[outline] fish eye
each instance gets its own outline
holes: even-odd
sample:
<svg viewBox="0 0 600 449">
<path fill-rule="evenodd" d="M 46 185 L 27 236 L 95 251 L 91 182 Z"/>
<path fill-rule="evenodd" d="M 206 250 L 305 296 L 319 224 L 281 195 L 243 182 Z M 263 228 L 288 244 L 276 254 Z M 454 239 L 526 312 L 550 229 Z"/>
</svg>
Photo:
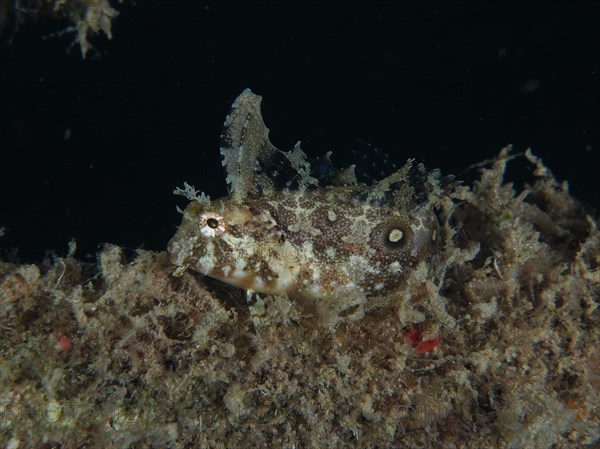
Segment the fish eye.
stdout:
<svg viewBox="0 0 600 449">
<path fill-rule="evenodd" d="M 208 237 L 217 237 L 225 232 L 226 228 L 223 218 L 215 213 L 208 212 L 200 214 L 199 218 L 200 232 L 204 235 Z"/>
</svg>

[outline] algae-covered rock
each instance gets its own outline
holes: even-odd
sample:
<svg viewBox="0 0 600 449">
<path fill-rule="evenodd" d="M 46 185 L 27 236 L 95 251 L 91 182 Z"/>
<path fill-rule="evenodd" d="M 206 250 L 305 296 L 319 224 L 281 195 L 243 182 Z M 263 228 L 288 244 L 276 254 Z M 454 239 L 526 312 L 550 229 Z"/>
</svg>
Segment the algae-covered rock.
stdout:
<svg viewBox="0 0 600 449">
<path fill-rule="evenodd" d="M 595 222 L 533 155 L 526 153 L 535 173 L 534 183 L 519 190 L 502 180 L 510 154 L 504 149 L 472 185 L 461 184 L 438 207 L 442 251 L 413 269 L 401 290 L 367 305 L 362 320 L 343 319 L 333 330 L 309 306 L 282 296 L 261 296 L 264 320 L 252 319 L 242 291 L 190 271 L 176 278 L 167 254 L 140 250 L 130 258 L 117 246 L 106 246 L 93 265 L 69 257 L 34 266 L 0 262 L 0 446 L 5 447 L 214 447 L 348 447 L 533 448 L 586 447 L 597 443 L 600 421 L 598 300 L 600 292 L 600 236 Z M 525 163 L 522 157 L 511 164 Z"/>
</svg>

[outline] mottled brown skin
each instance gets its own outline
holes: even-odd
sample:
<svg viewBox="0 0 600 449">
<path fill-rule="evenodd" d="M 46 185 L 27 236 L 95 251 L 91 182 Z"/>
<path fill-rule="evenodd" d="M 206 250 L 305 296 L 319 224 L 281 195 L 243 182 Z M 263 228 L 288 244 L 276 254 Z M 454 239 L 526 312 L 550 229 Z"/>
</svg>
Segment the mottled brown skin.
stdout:
<svg viewBox="0 0 600 449">
<path fill-rule="evenodd" d="M 367 295 L 388 293 L 402 283 L 405 273 L 416 265 L 427 253 L 433 243 L 437 229 L 437 222 L 433 213 L 429 210 L 402 212 L 381 206 L 373 206 L 340 196 L 333 188 L 311 192 L 277 192 L 268 197 L 249 199 L 246 204 L 240 205 L 233 199 L 219 200 L 211 210 L 206 210 L 193 203 L 186 209 L 183 222 L 169 246 L 173 262 L 246 289 L 266 293 L 306 293 L 317 298 L 335 296 L 339 289 L 359 289 Z M 226 230 L 221 236 L 205 237 L 198 231 L 202 224 L 202 215 L 207 212 L 213 212 L 221 217 Z M 402 231 L 402 237 L 396 241 L 390 240 L 390 234 Z M 234 277 L 235 266 L 242 268 L 243 276 Z M 282 283 L 282 279 L 292 278 L 289 282 Z M 207 259 L 209 251 L 214 255 Z"/>
</svg>

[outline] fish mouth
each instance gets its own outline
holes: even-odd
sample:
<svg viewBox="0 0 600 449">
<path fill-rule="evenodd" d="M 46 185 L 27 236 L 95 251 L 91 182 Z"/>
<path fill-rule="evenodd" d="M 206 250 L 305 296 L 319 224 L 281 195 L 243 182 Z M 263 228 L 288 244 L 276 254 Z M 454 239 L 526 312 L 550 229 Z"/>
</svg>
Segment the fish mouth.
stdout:
<svg viewBox="0 0 600 449">
<path fill-rule="evenodd" d="M 167 244 L 167 251 L 172 264 L 178 266 L 194 266 L 194 241 L 181 235 L 176 234 Z"/>
<path fill-rule="evenodd" d="M 167 251 L 169 255 L 171 263 L 177 266 L 182 266 L 187 264 L 185 262 L 186 256 L 182 250 L 182 241 L 176 238 L 172 238 L 168 243 L 167 247 Z"/>
</svg>

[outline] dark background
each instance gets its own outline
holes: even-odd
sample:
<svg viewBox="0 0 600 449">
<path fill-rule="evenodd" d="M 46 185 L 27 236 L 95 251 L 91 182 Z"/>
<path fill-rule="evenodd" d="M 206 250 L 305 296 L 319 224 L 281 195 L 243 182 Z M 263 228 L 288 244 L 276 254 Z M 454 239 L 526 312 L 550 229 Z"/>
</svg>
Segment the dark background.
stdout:
<svg viewBox="0 0 600 449">
<path fill-rule="evenodd" d="M 179 220 L 175 207 L 186 203 L 171 192 L 186 181 L 216 198 L 226 193 L 218 149 L 219 131 L 232 101 L 246 86 L 263 96 L 264 117 L 276 147 L 289 150 L 298 139 L 310 155 L 332 150 L 335 160 L 341 161 L 361 138 L 387 151 L 398 164 L 412 157 L 446 173 L 458 173 L 470 165 L 492 157 L 509 142 L 520 152 L 531 146 L 561 181 L 567 179 L 574 194 L 592 208 L 600 207 L 600 186 L 597 175 L 600 147 L 600 30 L 596 2 L 559 2 L 510 8 L 498 3 L 462 6 L 448 2 L 364 2 L 359 7 L 341 2 L 324 6 L 324 2 L 218 2 L 166 1 L 111 2 L 121 13 L 113 24 L 113 41 L 101 35 L 90 40 L 98 51 L 82 61 L 78 46 L 67 52 L 72 36 L 44 38 L 64 28 L 67 23 L 50 20 L 25 23 L 17 34 L 4 33 L 0 47 L 0 225 L 8 229 L 0 244 L 5 256 L 16 250 L 19 261 L 37 261 L 50 251 L 64 257 L 69 239 L 76 238 L 79 258 L 91 257 L 104 242 L 163 251 Z M 513 162 L 517 182 L 529 179 L 524 163 Z"/>
</svg>

